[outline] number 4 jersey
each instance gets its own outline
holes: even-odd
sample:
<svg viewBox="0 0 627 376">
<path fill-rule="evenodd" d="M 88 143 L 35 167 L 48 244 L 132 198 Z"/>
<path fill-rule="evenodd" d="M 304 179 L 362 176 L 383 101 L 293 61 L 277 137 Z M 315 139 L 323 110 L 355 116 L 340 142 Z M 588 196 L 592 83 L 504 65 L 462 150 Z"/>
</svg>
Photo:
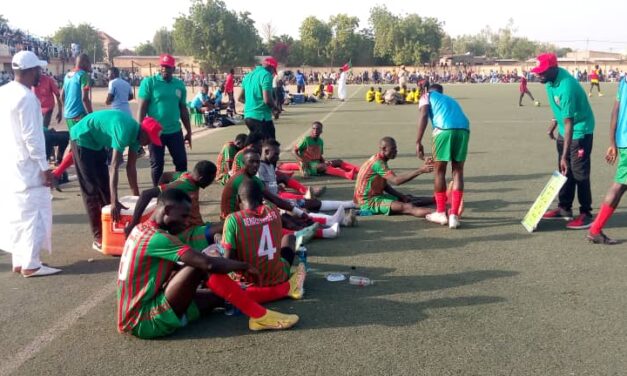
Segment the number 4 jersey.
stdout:
<svg viewBox="0 0 627 376">
<path fill-rule="evenodd" d="M 279 211 L 270 204 L 260 206 L 254 210 L 243 210 L 230 214 L 225 221 L 223 233 L 223 245 L 236 259 L 248 263 L 257 268 L 261 275 L 259 286 L 272 286 L 286 281 L 289 277 L 289 264 L 281 258 L 282 223 Z M 244 277 L 249 281 L 254 281 L 246 273 Z"/>
</svg>

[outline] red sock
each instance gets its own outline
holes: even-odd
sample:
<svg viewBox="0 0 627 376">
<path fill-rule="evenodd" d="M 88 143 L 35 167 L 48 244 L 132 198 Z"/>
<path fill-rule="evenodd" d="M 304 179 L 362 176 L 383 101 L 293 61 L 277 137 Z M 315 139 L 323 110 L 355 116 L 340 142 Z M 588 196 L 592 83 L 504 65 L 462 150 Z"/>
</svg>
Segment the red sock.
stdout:
<svg viewBox="0 0 627 376">
<path fill-rule="evenodd" d="M 598 213 L 589 231 L 590 235 L 596 235 L 600 234 L 603 228 L 616 209 L 606 204 L 602 204 Z"/>
<path fill-rule="evenodd" d="M 327 223 L 327 218 L 313 217 L 310 218 L 314 221 L 322 225 L 326 225 Z"/>
<path fill-rule="evenodd" d="M 261 304 L 278 300 L 285 298 L 289 292 L 290 286 L 288 281 L 287 281 L 280 284 L 273 286 L 260 287 L 256 286 L 249 286 L 245 291 L 249 298 L 260 304 Z"/>
<path fill-rule="evenodd" d="M 243 289 L 234 281 L 226 275 L 220 274 L 212 274 L 207 282 L 207 286 L 217 295 L 228 301 L 248 317 L 255 318 L 259 318 L 265 315 L 267 310 L 249 297 Z"/>
<path fill-rule="evenodd" d="M 303 185 L 299 182 L 296 180 L 292 178 L 291 178 L 287 180 L 287 187 L 288 187 L 295 190 L 299 193 L 303 195 L 307 193 L 307 187 Z"/>
<path fill-rule="evenodd" d="M 462 201 L 463 195 L 463 191 L 461 190 L 453 190 L 451 196 L 451 208 L 449 214 L 454 215 L 458 215 L 459 209 Z"/>
<path fill-rule="evenodd" d="M 442 213 L 446 211 L 447 195 L 445 191 L 443 192 L 435 192 L 434 197 L 435 195 L 436 207 L 436 211 Z"/>
<path fill-rule="evenodd" d="M 73 165 L 73 155 L 71 151 L 69 151 L 64 157 L 59 165 L 55 169 L 52 173 L 58 179 L 60 179 L 63 174 L 69 167 Z"/>
<path fill-rule="evenodd" d="M 344 171 L 344 170 L 340 168 L 336 168 L 331 166 L 327 166 L 326 169 L 326 174 L 339 177 L 349 179 L 347 180 L 352 180 L 354 174 L 351 170 L 351 172 Z"/>
<path fill-rule="evenodd" d="M 299 164 L 294 162 L 284 162 L 279 165 L 278 169 L 288 171 L 298 171 L 300 168 Z"/>
<path fill-rule="evenodd" d="M 359 167 L 355 165 L 343 161 L 340 167 L 346 171 L 355 171 L 356 174 L 359 170 Z"/>
<path fill-rule="evenodd" d="M 291 235 L 295 233 L 295 231 L 284 228 L 282 228 L 282 234 L 283 236 L 287 235 Z"/>
<path fill-rule="evenodd" d="M 322 239 L 324 238 L 323 229 L 319 228 L 318 228 L 315 233 L 314 237 L 317 238 Z"/>
<path fill-rule="evenodd" d="M 303 199 L 305 195 L 293 193 L 292 192 L 288 192 L 282 191 L 284 192 L 279 192 L 279 197 L 280 197 L 287 200 L 293 199 L 296 200 Z"/>
</svg>

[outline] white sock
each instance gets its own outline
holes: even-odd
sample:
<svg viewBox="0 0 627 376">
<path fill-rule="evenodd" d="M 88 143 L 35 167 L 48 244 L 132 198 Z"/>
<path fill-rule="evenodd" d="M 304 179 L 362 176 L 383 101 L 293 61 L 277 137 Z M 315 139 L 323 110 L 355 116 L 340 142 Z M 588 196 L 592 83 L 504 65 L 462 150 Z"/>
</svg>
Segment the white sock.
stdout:
<svg viewBox="0 0 627 376">
<path fill-rule="evenodd" d="M 335 224 L 328 228 L 326 228 L 322 229 L 322 234 L 323 238 L 334 238 L 338 237 L 340 231 L 339 228 L 339 223 L 335 223 Z"/>
<path fill-rule="evenodd" d="M 347 209 L 355 208 L 355 204 L 351 201 L 344 201 L 326 200 L 322 200 L 321 202 L 321 206 L 320 210 L 323 211 L 329 211 L 336 210 L 341 206 Z"/>
</svg>

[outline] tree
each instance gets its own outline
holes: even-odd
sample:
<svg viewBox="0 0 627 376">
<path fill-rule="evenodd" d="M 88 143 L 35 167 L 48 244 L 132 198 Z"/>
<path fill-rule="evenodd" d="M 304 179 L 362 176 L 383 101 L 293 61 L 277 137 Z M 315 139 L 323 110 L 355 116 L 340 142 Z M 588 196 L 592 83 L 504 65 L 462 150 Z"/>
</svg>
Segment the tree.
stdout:
<svg viewBox="0 0 627 376">
<path fill-rule="evenodd" d="M 384 6 L 378 6 L 371 9 L 369 20 L 374 32 L 374 56 L 396 65 L 407 64 L 418 64 L 427 62 L 436 58 L 441 46 L 444 35 L 441 22 L 434 18 L 423 18 L 416 14 L 408 14 L 401 17 L 393 14 Z"/>
<path fill-rule="evenodd" d="M 222 0 L 192 0 L 188 15 L 182 15 L 175 20 L 173 33 L 174 43 L 177 53 L 194 56 L 200 63 L 203 69 L 207 71 L 230 68 L 234 66 L 253 65 L 255 54 L 260 51 L 261 41 L 254 24 L 248 12 L 237 13 L 228 9 Z"/>
<path fill-rule="evenodd" d="M 263 23 L 261 26 L 261 30 L 262 36 L 266 44 L 270 45 L 274 38 L 276 33 L 276 29 L 272 23 L 273 22 L 266 22 L 268 23 Z"/>
<path fill-rule="evenodd" d="M 326 23 L 312 16 L 311 16 L 304 19 L 299 29 L 301 42 L 303 47 L 304 63 L 310 65 L 322 65 L 327 63 L 327 48 L 332 37 L 332 31 L 330 26 Z"/>
<path fill-rule="evenodd" d="M 156 54 L 163 54 L 161 53 L 173 54 L 175 50 L 174 46 L 174 42 L 172 34 L 173 33 L 164 27 L 155 32 L 152 43 L 153 46 L 156 51 Z"/>
<path fill-rule="evenodd" d="M 103 44 L 96 29 L 92 26 L 90 24 L 84 23 L 74 26 L 71 22 L 69 24 L 57 30 L 52 38 L 54 42 L 69 48 L 72 43 L 76 43 L 80 45 L 81 49 L 93 60 L 95 53 L 95 61 L 91 61 L 94 63 L 102 60 L 104 55 Z"/>
<path fill-rule="evenodd" d="M 273 44 L 273 46 L 271 52 L 273 57 L 277 59 L 278 62 L 285 63 L 288 61 L 289 51 L 290 47 L 286 43 L 280 42 Z"/>
<path fill-rule="evenodd" d="M 328 49 L 329 56 L 331 65 L 343 64 L 351 59 L 356 50 L 357 44 L 357 38 L 355 34 L 355 30 L 359 24 L 359 19 L 356 17 L 351 17 L 345 14 L 339 14 L 331 17 L 328 25 L 331 29 L 332 33 L 332 37 Z"/>
<path fill-rule="evenodd" d="M 145 41 L 147 42 L 140 43 L 135 49 L 135 53 L 140 56 L 152 56 L 157 55 L 157 51 L 153 45 L 150 41 Z"/>
</svg>

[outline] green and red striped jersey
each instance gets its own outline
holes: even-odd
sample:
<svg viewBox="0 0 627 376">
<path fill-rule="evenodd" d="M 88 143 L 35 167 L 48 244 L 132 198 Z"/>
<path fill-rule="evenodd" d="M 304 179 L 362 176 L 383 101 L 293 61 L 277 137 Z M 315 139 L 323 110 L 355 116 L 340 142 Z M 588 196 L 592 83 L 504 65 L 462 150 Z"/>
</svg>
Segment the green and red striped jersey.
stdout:
<svg viewBox="0 0 627 376">
<path fill-rule="evenodd" d="M 221 213 L 220 215 L 221 219 L 225 219 L 229 214 L 240 210 L 238 195 L 238 189 L 244 179 L 252 179 L 259 184 L 263 190 L 265 186 L 264 183 L 256 176 L 249 177 L 243 169 L 238 172 L 229 179 L 222 192 L 221 203 Z"/>
<path fill-rule="evenodd" d="M 171 273 L 182 255 L 192 249 L 176 237 L 159 228 L 156 222 L 149 220 L 135 227 L 126 241 L 119 265 L 117 286 L 118 308 L 118 315 L 117 319 L 119 332 L 130 332 L 141 320 L 146 320 L 170 308 L 165 306 L 140 314 L 142 306 L 152 301 L 160 293 L 165 282 L 171 277 Z"/>
<path fill-rule="evenodd" d="M 280 212 L 274 205 L 261 205 L 254 210 L 243 210 L 230 214 L 226 219 L 223 230 L 223 246 L 238 260 L 249 263 L 260 271 L 260 279 L 259 286 L 272 286 L 285 282 L 289 277 L 289 272 L 286 268 L 287 263 L 282 260 L 281 255 L 282 224 Z M 244 274 L 245 280 L 254 281 L 248 275 Z"/>
<path fill-rule="evenodd" d="M 178 172 L 173 175 L 174 180 L 169 183 L 159 185 L 159 189 L 163 192 L 169 189 L 178 189 L 187 193 L 190 197 L 192 202 L 190 214 L 188 221 L 189 226 L 201 226 L 205 224 L 200 213 L 199 204 L 199 187 L 196 181 L 189 172 Z"/>
<path fill-rule="evenodd" d="M 381 154 L 379 152 L 373 156 L 360 167 L 356 180 L 354 196 L 354 201 L 359 204 L 362 204 L 369 199 L 382 194 L 387 184 L 386 177 L 394 175 L 394 171 L 390 170 L 386 162 Z"/>
<path fill-rule="evenodd" d="M 235 146 L 234 142 L 230 141 L 224 144 L 217 158 L 216 165 L 218 169 L 216 181 L 223 185 L 227 182 L 230 176 L 229 174 L 234 158 L 238 151 L 237 147 Z"/>
<path fill-rule="evenodd" d="M 306 163 L 311 162 L 316 162 L 322 160 L 324 145 L 323 139 L 319 137 L 315 139 L 309 135 L 307 135 L 296 144 L 294 148 L 295 153 L 302 158 L 302 161 Z"/>
<path fill-rule="evenodd" d="M 230 171 L 230 175 L 233 176 L 234 175 L 242 169 L 244 168 L 244 154 L 247 150 L 252 148 L 252 144 L 248 146 L 243 148 L 235 154 L 231 167 Z"/>
</svg>

